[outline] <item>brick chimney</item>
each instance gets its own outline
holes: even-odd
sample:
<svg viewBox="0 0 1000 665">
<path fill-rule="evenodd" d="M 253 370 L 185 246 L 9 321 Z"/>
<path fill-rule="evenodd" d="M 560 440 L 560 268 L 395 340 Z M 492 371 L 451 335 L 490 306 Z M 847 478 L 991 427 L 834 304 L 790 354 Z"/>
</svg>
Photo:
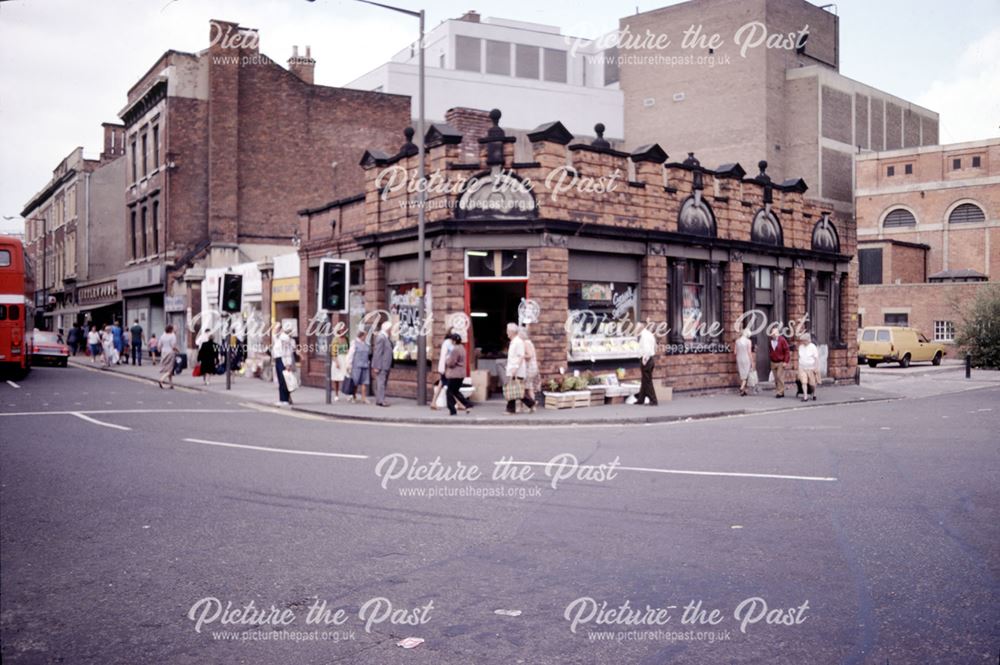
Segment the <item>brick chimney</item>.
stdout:
<svg viewBox="0 0 1000 665">
<path fill-rule="evenodd" d="M 459 18 L 459 20 L 469 22 L 479 23 L 481 18 L 479 13 L 474 10 L 468 11 Z"/>
<path fill-rule="evenodd" d="M 308 84 L 314 84 L 314 76 L 315 60 L 311 58 L 311 47 L 307 45 L 305 48 L 305 56 L 300 56 L 297 44 L 293 49 L 292 57 L 288 61 L 288 67 L 290 71 L 298 76 L 303 81 Z"/>
<path fill-rule="evenodd" d="M 461 107 L 456 107 L 446 111 L 445 118 L 446 122 L 456 129 L 463 137 L 460 146 L 460 156 L 463 162 L 478 162 L 480 158 L 480 146 L 477 139 L 485 137 L 492 124 L 488 111 L 477 109 Z"/>
<path fill-rule="evenodd" d="M 110 161 L 125 154 L 125 130 L 124 125 L 112 123 L 102 123 L 104 138 L 103 149 L 100 155 L 100 162 Z"/>
</svg>

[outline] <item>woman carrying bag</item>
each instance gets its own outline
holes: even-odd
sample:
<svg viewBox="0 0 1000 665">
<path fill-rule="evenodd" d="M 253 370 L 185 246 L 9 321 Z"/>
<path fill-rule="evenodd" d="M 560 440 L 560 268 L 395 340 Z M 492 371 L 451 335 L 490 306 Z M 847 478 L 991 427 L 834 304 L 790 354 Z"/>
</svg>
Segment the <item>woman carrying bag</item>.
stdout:
<svg viewBox="0 0 1000 665">
<path fill-rule="evenodd" d="M 457 414 L 456 403 L 460 403 L 465 407 L 466 413 L 470 413 L 474 406 L 460 391 L 466 375 L 466 351 L 460 337 L 457 333 L 453 333 L 449 336 L 453 344 L 445 362 L 445 378 L 447 389 L 446 397 L 449 413 L 453 416 Z"/>
</svg>

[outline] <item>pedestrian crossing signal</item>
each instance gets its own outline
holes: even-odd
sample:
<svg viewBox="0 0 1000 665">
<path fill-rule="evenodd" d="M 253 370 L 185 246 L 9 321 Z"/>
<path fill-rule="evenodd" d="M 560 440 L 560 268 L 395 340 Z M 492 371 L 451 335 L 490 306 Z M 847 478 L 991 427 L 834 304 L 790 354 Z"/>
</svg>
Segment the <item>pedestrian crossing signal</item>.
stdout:
<svg viewBox="0 0 1000 665">
<path fill-rule="evenodd" d="M 225 273 L 223 277 L 221 299 L 221 307 L 223 312 L 232 314 L 240 312 L 242 303 L 242 283 L 243 277 L 241 274 Z"/>
<path fill-rule="evenodd" d="M 322 259 L 320 269 L 319 296 L 318 301 L 320 310 L 324 310 L 331 313 L 346 313 L 348 309 L 349 262 L 344 260 Z"/>
</svg>

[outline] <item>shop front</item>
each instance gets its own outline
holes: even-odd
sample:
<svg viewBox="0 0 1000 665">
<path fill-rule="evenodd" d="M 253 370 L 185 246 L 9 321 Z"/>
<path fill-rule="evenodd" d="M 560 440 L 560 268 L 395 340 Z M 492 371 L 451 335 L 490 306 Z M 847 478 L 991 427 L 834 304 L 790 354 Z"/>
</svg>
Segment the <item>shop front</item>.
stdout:
<svg viewBox="0 0 1000 665">
<path fill-rule="evenodd" d="M 111 277 L 106 279 L 92 281 L 78 285 L 76 293 L 79 310 L 78 318 L 87 330 L 92 325 L 100 328 L 122 318 L 122 301 L 119 294 L 117 278 Z"/>
<path fill-rule="evenodd" d="M 363 273 L 364 314 L 393 320 L 395 366 L 389 382 L 391 393 L 412 396 L 416 391 L 417 304 L 423 296 L 429 318 L 427 355 L 433 380 L 439 345 L 448 328 L 458 328 L 468 346 L 469 368 L 500 376 L 507 349 L 506 323 L 521 323 L 535 343 L 543 378 L 580 371 L 638 377 L 637 323 L 645 324 L 658 340 L 654 376 L 658 384 L 682 391 L 717 390 L 738 385 L 732 343 L 748 327 L 757 343 L 759 378 L 769 379 L 767 331 L 776 326 L 795 343 L 800 332 L 811 332 L 822 350 L 826 375 L 838 381 L 854 380 L 853 340 L 842 336 L 856 291 L 849 273 L 855 235 L 850 220 L 837 220 L 801 197 L 806 185 L 800 180 L 772 183 L 762 162 L 752 178 L 736 163 L 708 170 L 691 155 L 682 162 L 670 162 L 659 146 L 645 146 L 629 154 L 614 150 L 600 139 L 589 144 L 575 143 L 560 123 L 550 123 L 531 133 L 533 162 L 514 162 L 510 140 L 496 124 L 482 140 L 479 163 L 460 163 L 453 129 L 433 125 L 427 135 L 429 171 L 454 184 L 428 193 L 426 204 L 427 287 L 421 289 L 417 265 L 416 193 L 384 186 L 383 174 L 392 167 L 415 171 L 412 144 L 404 144 L 393 157 L 372 149 L 361 160 L 369 181 L 368 195 L 329 204 L 320 215 L 302 214 L 303 261 L 317 263 L 322 256 L 350 257 L 353 273 Z M 300 302 L 304 321 L 315 314 L 315 298 L 306 293 Z M 555 174 L 577 180 L 578 184 L 561 190 Z"/>
<path fill-rule="evenodd" d="M 138 320 L 146 332 L 147 340 L 152 334 L 161 335 L 168 322 L 164 299 L 165 293 L 165 270 L 163 265 L 159 264 L 130 270 L 119 274 L 117 280 L 118 289 L 122 298 L 124 318 L 121 320 L 126 328 L 131 326 L 133 321 Z"/>
</svg>

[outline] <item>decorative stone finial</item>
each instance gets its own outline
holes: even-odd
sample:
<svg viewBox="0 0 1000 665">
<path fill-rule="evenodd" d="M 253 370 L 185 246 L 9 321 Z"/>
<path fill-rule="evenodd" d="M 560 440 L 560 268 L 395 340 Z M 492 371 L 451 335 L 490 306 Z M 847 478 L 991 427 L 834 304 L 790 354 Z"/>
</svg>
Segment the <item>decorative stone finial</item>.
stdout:
<svg viewBox="0 0 1000 665">
<path fill-rule="evenodd" d="M 594 128 L 597 138 L 590 144 L 595 147 L 608 149 L 611 147 L 610 142 L 604 139 L 603 135 L 605 131 L 605 125 L 602 123 L 596 123 Z"/>
<path fill-rule="evenodd" d="M 415 133 L 414 127 L 406 127 L 403 132 L 407 143 L 412 143 L 412 139 Z"/>
</svg>

